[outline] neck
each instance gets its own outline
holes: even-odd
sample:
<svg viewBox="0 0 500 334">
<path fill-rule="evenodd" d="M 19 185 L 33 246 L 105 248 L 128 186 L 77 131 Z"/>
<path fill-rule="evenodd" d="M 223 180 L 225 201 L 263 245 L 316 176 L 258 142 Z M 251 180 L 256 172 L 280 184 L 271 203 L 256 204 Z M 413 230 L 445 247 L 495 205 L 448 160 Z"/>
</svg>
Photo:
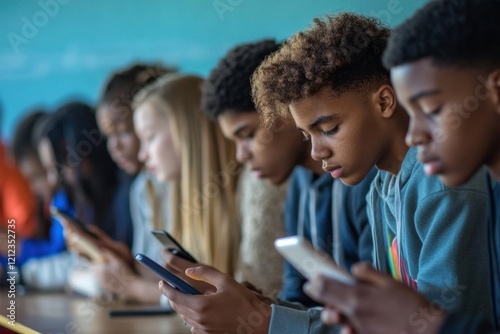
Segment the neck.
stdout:
<svg viewBox="0 0 500 334">
<path fill-rule="evenodd" d="M 487 166 L 491 174 L 495 179 L 500 181 L 500 135 L 496 139 L 492 141 L 491 149 L 493 153 L 491 155 L 488 159 L 486 163 Z"/>
<path fill-rule="evenodd" d="M 310 170 L 315 174 L 320 175 L 326 172 L 322 169 L 322 163 L 318 161 L 313 160 L 311 156 L 310 155 L 301 163 L 301 167 L 302 166 L 309 169 Z"/>
<path fill-rule="evenodd" d="M 402 163 L 409 149 L 409 148 L 406 144 L 405 139 L 409 122 L 409 118 L 404 110 L 400 110 L 398 119 L 395 119 L 396 122 L 391 125 L 391 129 L 387 129 L 391 134 L 388 138 L 386 148 L 375 166 L 379 169 L 389 172 L 394 175 L 398 174 L 401 168 Z"/>
</svg>

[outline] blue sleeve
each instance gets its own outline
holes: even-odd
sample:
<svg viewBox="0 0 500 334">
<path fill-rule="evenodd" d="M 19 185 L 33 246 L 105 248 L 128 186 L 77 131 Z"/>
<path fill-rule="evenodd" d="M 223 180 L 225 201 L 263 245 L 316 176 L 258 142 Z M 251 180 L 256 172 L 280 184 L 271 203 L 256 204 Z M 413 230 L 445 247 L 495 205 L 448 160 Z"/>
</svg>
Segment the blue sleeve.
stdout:
<svg viewBox="0 0 500 334">
<path fill-rule="evenodd" d="M 63 231 L 63 227 L 57 219 L 52 218 L 49 233 L 49 239 L 27 239 L 22 242 L 20 251 L 16 260 L 16 265 L 21 266 L 30 259 L 34 258 L 38 258 L 58 253 L 66 249 Z M 54 195 L 50 205 L 55 207 L 72 215 L 74 215 L 74 209 L 64 192 L 60 191 Z"/>
<path fill-rule="evenodd" d="M 16 258 L 16 265 L 21 266 L 30 259 L 34 258 L 38 258 L 59 253 L 65 249 L 65 242 L 63 232 L 63 228 L 61 224 L 56 220 L 52 218 L 52 223 L 49 232 L 49 239 L 42 240 L 34 239 L 28 239 L 24 240 L 21 246 L 21 251 L 19 257 Z"/>
<path fill-rule="evenodd" d="M 279 297 L 280 299 L 292 302 L 299 302 L 306 306 L 315 306 L 319 305 L 311 299 L 301 290 L 306 281 L 304 277 L 291 265 L 286 261 L 284 261 L 283 286 Z M 298 173 L 297 168 L 291 177 L 285 205 L 285 233 L 289 236 L 298 234 L 298 220 L 301 189 L 297 178 Z"/>
<path fill-rule="evenodd" d="M 448 316 L 440 330 L 438 334 L 491 334 L 495 333 L 492 327 L 485 321 L 478 316 L 474 316 L 476 317 L 455 313 Z"/>
<path fill-rule="evenodd" d="M 123 174 L 120 179 L 120 183 L 114 195 L 112 215 L 106 223 L 109 224 L 111 220 L 114 224 L 108 228 L 113 232 L 108 234 L 116 241 L 124 242 L 129 248 L 132 248 L 133 236 L 133 226 L 130 207 L 130 189 L 133 182 L 134 178 Z"/>
<path fill-rule="evenodd" d="M 341 219 L 341 237 L 346 265 L 349 269 L 355 262 L 365 261 L 372 262 L 372 257 L 373 245 L 371 228 L 368 219 L 366 207 L 366 196 L 370 188 L 373 179 L 378 171 L 374 168 L 365 178 L 361 183 L 355 186 L 344 186 L 344 208 Z"/>
</svg>

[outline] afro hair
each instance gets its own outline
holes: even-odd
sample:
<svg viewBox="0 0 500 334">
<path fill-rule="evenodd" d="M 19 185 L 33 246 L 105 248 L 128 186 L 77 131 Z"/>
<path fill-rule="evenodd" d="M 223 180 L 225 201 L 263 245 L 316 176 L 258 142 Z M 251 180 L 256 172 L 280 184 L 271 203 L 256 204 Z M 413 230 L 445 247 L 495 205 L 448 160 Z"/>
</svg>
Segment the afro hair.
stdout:
<svg viewBox="0 0 500 334">
<path fill-rule="evenodd" d="M 424 7 L 415 13 L 412 17 L 396 28 L 393 34 L 389 39 L 387 48 L 384 53 L 383 60 L 385 67 L 390 68 L 416 61 L 420 59 L 430 57 L 437 66 L 474 67 L 491 67 L 500 65 L 500 0 L 441 0 L 428 2 Z"/>
<path fill-rule="evenodd" d="M 253 73 L 265 58 L 279 49 L 279 45 L 275 40 L 269 39 L 265 39 L 254 43 L 242 44 L 230 50 L 225 57 L 221 59 L 217 65 L 211 72 L 204 85 L 202 102 L 204 110 L 210 118 L 215 119 L 221 114 L 229 110 L 241 112 L 255 111 L 255 106 L 252 100 L 251 91 L 251 84 L 250 80 Z"/>
<path fill-rule="evenodd" d="M 328 86 L 336 93 L 340 94 L 349 91 L 363 91 L 373 88 L 376 83 L 389 82 L 389 73 L 383 66 L 381 57 L 390 33 L 389 29 L 383 26 L 378 20 L 351 13 L 345 13 L 335 16 L 327 16 L 324 20 L 316 18 L 310 28 L 291 37 L 281 48 L 262 63 L 252 77 L 252 93 L 258 111 L 262 113 L 262 118 L 266 126 L 271 126 L 278 116 L 287 117 L 288 111 L 288 105 L 303 98 L 310 97 L 324 87 Z"/>
</svg>

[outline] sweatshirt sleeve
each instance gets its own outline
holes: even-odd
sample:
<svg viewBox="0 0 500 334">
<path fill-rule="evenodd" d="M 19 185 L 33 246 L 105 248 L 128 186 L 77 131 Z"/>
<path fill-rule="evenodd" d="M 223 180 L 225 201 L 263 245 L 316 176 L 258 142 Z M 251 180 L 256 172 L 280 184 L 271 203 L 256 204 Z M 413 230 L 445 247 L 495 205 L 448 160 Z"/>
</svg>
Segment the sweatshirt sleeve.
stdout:
<svg viewBox="0 0 500 334">
<path fill-rule="evenodd" d="M 322 323 L 320 318 L 321 308 L 302 309 L 273 304 L 269 329 L 268 334 L 280 334 L 284 333 L 291 334 L 335 334 L 340 333 L 340 329 L 337 327 L 327 326 Z"/>
<path fill-rule="evenodd" d="M 402 240 L 409 248 L 416 243 L 421 243 L 418 273 L 411 275 L 415 282 L 419 292 L 436 305 L 449 311 L 458 311 L 472 315 L 480 312 L 491 320 L 492 314 L 490 283 L 490 267 L 487 231 L 488 223 L 486 192 L 481 187 L 468 184 L 466 187 L 436 191 L 425 197 L 419 202 L 415 214 L 415 227 L 408 226 L 404 228 L 416 228 L 421 240 Z M 481 179 L 485 179 L 484 175 L 480 175 Z"/>
<path fill-rule="evenodd" d="M 485 321 L 478 316 L 473 317 L 471 316 L 462 315 L 455 313 L 448 316 L 440 330 L 438 334 L 493 334 L 494 332 L 493 328 Z"/>
<path fill-rule="evenodd" d="M 50 234 L 49 239 L 45 240 L 33 239 L 28 239 L 23 241 L 21 247 L 21 251 L 20 256 L 16 261 L 19 266 L 21 266 L 30 259 L 34 258 L 38 258 L 59 253 L 65 249 L 65 242 L 63 232 L 63 228 L 61 224 L 56 220 L 52 218 L 52 222 L 49 233 Z"/>
<path fill-rule="evenodd" d="M 283 286 L 279 296 L 280 299 L 294 302 L 299 302 L 306 305 L 314 306 L 318 304 L 312 300 L 301 290 L 306 281 L 304 277 L 290 264 L 286 261 L 284 261 L 283 280 Z M 285 212 L 284 216 L 285 224 L 285 231 L 288 236 L 299 234 L 297 229 L 298 227 L 298 215 L 301 189 L 300 188 L 298 177 L 300 170 L 296 169 L 291 177 L 285 204 Z"/>
<path fill-rule="evenodd" d="M 370 188 L 371 183 L 377 171 L 375 167 L 365 178 L 361 183 L 355 186 L 344 186 L 344 209 L 341 216 L 341 233 L 342 243 L 344 250 L 344 255 L 347 267 L 350 268 L 352 264 L 362 261 L 372 262 L 373 244 L 372 237 L 372 233 L 367 214 L 367 205 L 366 196 Z"/>
</svg>

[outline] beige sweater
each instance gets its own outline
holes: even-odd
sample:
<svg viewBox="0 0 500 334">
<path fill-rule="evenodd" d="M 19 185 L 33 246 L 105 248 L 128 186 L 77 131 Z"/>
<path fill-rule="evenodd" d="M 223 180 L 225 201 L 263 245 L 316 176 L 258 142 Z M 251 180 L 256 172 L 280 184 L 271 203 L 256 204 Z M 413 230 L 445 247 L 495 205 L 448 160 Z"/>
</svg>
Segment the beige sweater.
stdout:
<svg viewBox="0 0 500 334">
<path fill-rule="evenodd" d="M 263 291 L 264 295 L 274 298 L 278 295 L 282 287 L 284 261 L 274 248 L 274 240 L 285 235 L 284 220 L 284 207 L 288 186 L 288 182 L 278 186 L 274 186 L 267 181 L 258 179 L 245 168 L 240 177 L 239 189 L 242 230 L 242 236 L 240 248 L 239 267 L 236 277 L 237 281 L 248 281 Z"/>
</svg>

